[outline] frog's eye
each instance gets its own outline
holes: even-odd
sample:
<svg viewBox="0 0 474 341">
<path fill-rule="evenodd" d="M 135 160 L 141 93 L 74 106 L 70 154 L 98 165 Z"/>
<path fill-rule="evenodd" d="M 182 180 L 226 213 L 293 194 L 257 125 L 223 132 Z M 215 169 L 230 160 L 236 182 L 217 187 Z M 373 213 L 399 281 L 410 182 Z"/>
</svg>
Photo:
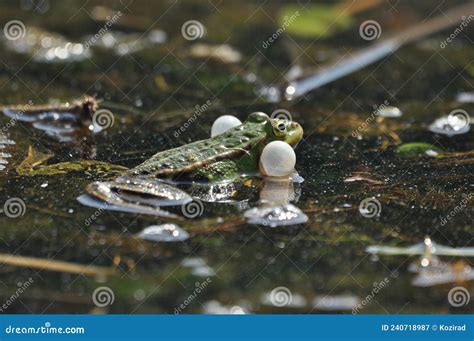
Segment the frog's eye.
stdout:
<svg viewBox="0 0 474 341">
<path fill-rule="evenodd" d="M 275 134 L 275 135 L 280 136 L 284 134 L 286 132 L 287 126 L 286 122 L 283 121 L 278 123 L 273 126 L 273 130 Z"/>
</svg>

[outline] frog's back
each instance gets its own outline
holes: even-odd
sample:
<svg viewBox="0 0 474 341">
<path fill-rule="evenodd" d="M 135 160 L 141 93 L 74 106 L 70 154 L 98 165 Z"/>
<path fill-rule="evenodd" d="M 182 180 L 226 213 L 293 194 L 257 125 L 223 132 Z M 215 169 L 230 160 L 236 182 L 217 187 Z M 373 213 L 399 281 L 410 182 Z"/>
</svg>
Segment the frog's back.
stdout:
<svg viewBox="0 0 474 341">
<path fill-rule="evenodd" d="M 129 175 L 146 175 L 158 177 L 171 177 L 176 176 L 194 171 L 202 167 L 218 161 L 238 158 L 246 153 L 265 139 L 266 135 L 262 122 L 247 122 L 215 137 L 188 144 L 180 147 L 157 153 L 148 160 L 129 171 Z"/>
</svg>

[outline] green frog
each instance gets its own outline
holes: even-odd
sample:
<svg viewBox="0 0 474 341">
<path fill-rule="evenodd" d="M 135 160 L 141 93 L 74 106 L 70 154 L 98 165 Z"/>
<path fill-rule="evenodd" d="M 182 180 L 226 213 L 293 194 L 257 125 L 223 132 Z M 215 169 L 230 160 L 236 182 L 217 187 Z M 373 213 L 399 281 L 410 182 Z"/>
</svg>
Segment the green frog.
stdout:
<svg viewBox="0 0 474 341">
<path fill-rule="evenodd" d="M 188 195 L 161 180 L 200 182 L 214 182 L 228 180 L 232 181 L 244 174 L 257 175 L 259 156 L 267 143 L 277 140 L 284 141 L 295 147 L 303 136 L 303 128 L 296 122 L 270 117 L 263 113 L 251 113 L 244 123 L 212 138 L 195 142 L 176 148 L 165 151 L 159 152 L 141 164 L 125 172 L 124 176 L 108 182 L 96 182 L 89 185 L 86 190 L 88 194 L 94 198 L 110 204 L 122 206 L 135 206 L 144 203 L 154 207 L 158 206 L 182 204 L 191 199 Z M 161 201 L 160 197 L 167 198 Z"/>
</svg>

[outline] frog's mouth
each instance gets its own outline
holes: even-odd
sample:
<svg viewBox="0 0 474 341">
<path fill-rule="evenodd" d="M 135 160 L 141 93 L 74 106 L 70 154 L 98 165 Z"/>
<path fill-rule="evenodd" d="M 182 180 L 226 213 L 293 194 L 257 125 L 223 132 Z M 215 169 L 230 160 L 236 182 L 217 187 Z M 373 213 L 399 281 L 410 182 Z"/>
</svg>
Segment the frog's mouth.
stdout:
<svg viewBox="0 0 474 341">
<path fill-rule="evenodd" d="M 303 136 L 303 129 L 299 123 L 295 122 L 291 122 L 287 130 L 287 132 L 284 141 L 291 145 L 295 149 L 297 145 L 301 140 Z"/>
</svg>

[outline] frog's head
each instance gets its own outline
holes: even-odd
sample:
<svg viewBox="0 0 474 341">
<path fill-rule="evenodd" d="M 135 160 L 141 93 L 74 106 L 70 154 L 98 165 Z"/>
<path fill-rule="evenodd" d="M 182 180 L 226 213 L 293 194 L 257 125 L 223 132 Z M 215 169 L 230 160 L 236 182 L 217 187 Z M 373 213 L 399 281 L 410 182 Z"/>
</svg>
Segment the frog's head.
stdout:
<svg viewBox="0 0 474 341">
<path fill-rule="evenodd" d="M 290 120 L 277 118 L 271 118 L 264 113 L 260 112 L 256 112 L 249 115 L 247 121 L 258 123 L 262 123 L 263 126 L 267 133 L 267 143 L 273 141 L 278 140 L 283 141 L 289 144 L 293 147 L 295 147 L 301 139 L 303 135 L 303 130 L 300 124 L 296 122 Z"/>
</svg>

